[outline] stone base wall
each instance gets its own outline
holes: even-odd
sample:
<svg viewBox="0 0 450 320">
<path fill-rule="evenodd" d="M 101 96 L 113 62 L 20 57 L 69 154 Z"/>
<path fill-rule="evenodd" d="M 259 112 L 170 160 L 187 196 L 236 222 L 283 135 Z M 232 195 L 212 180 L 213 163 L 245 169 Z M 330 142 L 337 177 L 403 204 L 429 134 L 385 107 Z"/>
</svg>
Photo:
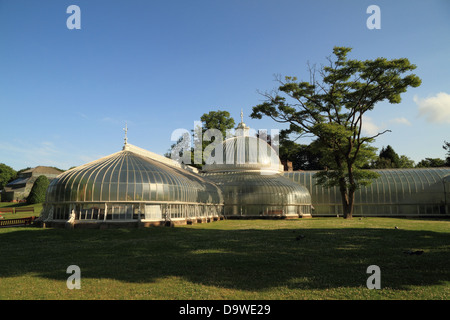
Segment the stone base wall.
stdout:
<svg viewBox="0 0 450 320">
<path fill-rule="evenodd" d="M 81 228 L 86 229 L 100 229 L 123 228 L 137 228 L 157 226 L 175 226 L 199 223 L 206 223 L 223 220 L 223 217 L 203 217 L 199 218 L 187 218 L 189 219 L 182 218 L 167 220 L 160 220 L 150 221 L 148 220 L 134 221 L 83 221 L 77 220 L 72 223 L 60 220 L 46 221 L 40 221 L 35 225 L 46 228 L 56 228 L 79 229 Z"/>
</svg>

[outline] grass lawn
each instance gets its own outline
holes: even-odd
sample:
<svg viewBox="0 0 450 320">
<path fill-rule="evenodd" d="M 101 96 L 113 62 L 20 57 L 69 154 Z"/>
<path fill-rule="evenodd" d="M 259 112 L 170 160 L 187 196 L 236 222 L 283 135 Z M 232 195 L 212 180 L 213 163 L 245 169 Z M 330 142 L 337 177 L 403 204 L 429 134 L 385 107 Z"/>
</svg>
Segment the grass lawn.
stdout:
<svg viewBox="0 0 450 320">
<path fill-rule="evenodd" d="M 447 300 L 450 296 L 450 221 L 384 218 L 369 218 L 346 220 L 339 218 L 314 218 L 290 220 L 229 220 L 189 226 L 128 229 L 88 230 L 42 229 L 34 227 L 0 228 L 0 299 L 151 299 L 168 300 L 191 299 L 199 300 L 252 299 L 298 300 L 307 299 L 419 299 L 423 300 L 442 299 Z M 66 271 L 71 264 L 81 268 L 81 289 L 69 290 L 65 284 L 69 275 Z M 378 265 L 381 271 L 381 290 L 369 290 L 366 285 L 369 275 L 366 268 L 371 265 Z M 404 254 L 409 250 L 423 250 L 421 255 Z"/>
</svg>

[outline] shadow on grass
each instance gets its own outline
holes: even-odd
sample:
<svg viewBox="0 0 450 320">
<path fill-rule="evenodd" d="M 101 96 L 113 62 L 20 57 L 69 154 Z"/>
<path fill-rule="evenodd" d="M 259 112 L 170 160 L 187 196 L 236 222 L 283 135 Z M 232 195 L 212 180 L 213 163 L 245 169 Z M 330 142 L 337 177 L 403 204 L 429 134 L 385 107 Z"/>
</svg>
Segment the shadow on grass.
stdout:
<svg viewBox="0 0 450 320">
<path fill-rule="evenodd" d="M 29 273 L 45 278 L 67 281 L 66 269 L 70 265 L 79 265 L 83 278 L 101 279 L 105 278 L 134 283 L 150 283 L 160 278 L 173 276 L 183 278 L 194 283 L 240 290 L 263 290 L 281 286 L 291 289 L 320 289 L 344 287 L 365 287 L 368 276 L 366 272 L 368 265 L 378 265 L 381 270 L 383 288 L 406 289 L 412 285 L 428 286 L 440 284 L 450 280 L 448 265 L 450 258 L 448 249 L 450 244 L 448 233 L 383 229 L 350 228 L 340 229 L 290 229 L 260 230 L 256 229 L 234 230 L 222 230 L 203 228 L 174 228 L 160 227 L 140 229 L 83 230 L 41 229 L 32 227 L 18 229 L 2 230 L 0 234 L 0 277 L 20 276 Z M 422 255 L 405 254 L 409 250 L 424 250 Z"/>
</svg>

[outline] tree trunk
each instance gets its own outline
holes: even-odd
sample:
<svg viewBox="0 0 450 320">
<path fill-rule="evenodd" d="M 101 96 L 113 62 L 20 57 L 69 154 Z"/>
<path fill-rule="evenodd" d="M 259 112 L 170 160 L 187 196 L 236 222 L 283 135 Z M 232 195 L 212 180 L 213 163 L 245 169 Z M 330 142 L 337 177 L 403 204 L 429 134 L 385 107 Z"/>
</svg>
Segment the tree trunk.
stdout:
<svg viewBox="0 0 450 320">
<path fill-rule="evenodd" d="M 346 211 L 345 209 L 344 212 L 344 218 L 346 219 L 350 219 L 353 217 L 354 203 L 355 196 L 356 184 L 355 179 L 354 181 L 352 162 L 347 161 L 348 176 L 349 182 L 348 193 L 347 198 L 348 198 Z"/>
<path fill-rule="evenodd" d="M 352 188 L 347 188 L 346 185 L 345 178 L 343 178 L 339 180 L 339 185 L 341 196 L 343 208 L 343 215 L 345 219 L 351 219 L 353 215 L 355 192 Z"/>
<path fill-rule="evenodd" d="M 348 202 L 349 198 L 348 197 L 346 185 L 345 180 L 344 178 L 340 178 L 339 181 L 339 186 L 341 197 L 343 210 L 344 218 L 346 217 L 348 210 Z"/>
<path fill-rule="evenodd" d="M 350 219 L 353 217 L 354 205 L 355 192 L 349 189 L 347 197 L 348 199 L 346 206 L 344 206 L 344 219 Z"/>
</svg>

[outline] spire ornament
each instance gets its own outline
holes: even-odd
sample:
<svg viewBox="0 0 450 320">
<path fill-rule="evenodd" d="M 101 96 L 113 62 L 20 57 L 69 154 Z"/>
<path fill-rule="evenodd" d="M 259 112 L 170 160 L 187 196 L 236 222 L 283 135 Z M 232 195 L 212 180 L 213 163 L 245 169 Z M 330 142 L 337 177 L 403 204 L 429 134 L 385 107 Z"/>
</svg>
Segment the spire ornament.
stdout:
<svg viewBox="0 0 450 320">
<path fill-rule="evenodd" d="M 127 125 L 127 121 L 126 124 L 125 128 L 123 128 L 123 129 L 125 133 L 124 140 L 124 144 L 126 147 L 127 143 L 127 139 L 128 141 L 127 136 L 128 129 Z"/>
<path fill-rule="evenodd" d="M 241 109 L 241 114 L 240 112 L 241 120 L 241 121 L 236 128 L 238 131 L 237 130 L 236 135 L 244 135 L 248 136 L 249 132 L 249 127 L 244 123 L 243 118 L 243 109 Z"/>
</svg>

